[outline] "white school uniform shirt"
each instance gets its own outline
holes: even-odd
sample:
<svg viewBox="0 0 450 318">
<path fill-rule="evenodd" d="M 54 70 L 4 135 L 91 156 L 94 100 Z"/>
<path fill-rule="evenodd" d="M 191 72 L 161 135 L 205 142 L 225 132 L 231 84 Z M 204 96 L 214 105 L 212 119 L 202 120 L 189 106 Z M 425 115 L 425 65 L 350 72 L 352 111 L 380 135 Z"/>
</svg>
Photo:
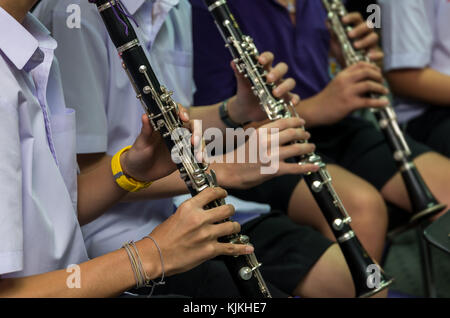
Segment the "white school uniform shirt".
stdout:
<svg viewBox="0 0 450 318">
<path fill-rule="evenodd" d="M 78 264 L 88 259 L 76 213 L 76 185 L 77 169 L 75 151 L 75 112 L 65 108 L 58 68 L 53 52 L 56 47 L 56 41 L 51 38 L 48 31 L 32 16 L 28 13 L 22 25 L 0 7 L 0 149 L 2 161 L 0 168 L 0 266 L 1 278 L 20 277 L 43 273 L 64 268 L 72 264 Z"/>
<path fill-rule="evenodd" d="M 56 53 L 63 72 L 63 85 L 66 91 L 66 104 L 77 110 L 77 153 L 96 153 L 105 152 L 112 155 L 124 147 L 133 143 L 141 128 L 142 107 L 122 67 L 116 50 L 97 11 L 96 6 L 85 1 L 63 0 L 43 0 L 34 12 L 50 30 L 59 43 Z M 192 104 L 195 87 L 193 77 L 193 48 L 191 24 L 191 8 L 188 0 L 121 0 L 139 26 L 136 33 L 147 52 L 150 62 L 161 83 L 174 92 L 174 100 L 187 106 Z M 124 242 L 131 240 L 139 240 L 174 213 L 175 206 L 191 196 L 186 196 L 174 202 L 173 198 L 130 203 L 120 203 L 96 220 L 82 227 L 83 232 L 90 257 L 101 255 L 121 247 Z M 235 205 L 238 211 L 244 213 L 245 217 L 238 220 L 245 221 L 270 210 L 270 206 L 242 201 L 236 198 L 231 198 L 226 201 Z M 65 25 L 69 15 L 66 11 L 69 4 L 78 4 L 81 10 L 81 29 L 70 29 Z"/>
<path fill-rule="evenodd" d="M 384 67 L 386 71 L 409 68 L 422 68 L 429 67 L 450 77 L 450 1 L 446 0 L 379 0 L 382 10 L 382 29 L 383 49 L 385 54 Z M 429 106 L 423 102 L 402 98 L 396 98 L 395 103 L 400 122 L 406 122 L 424 113 Z"/>
</svg>

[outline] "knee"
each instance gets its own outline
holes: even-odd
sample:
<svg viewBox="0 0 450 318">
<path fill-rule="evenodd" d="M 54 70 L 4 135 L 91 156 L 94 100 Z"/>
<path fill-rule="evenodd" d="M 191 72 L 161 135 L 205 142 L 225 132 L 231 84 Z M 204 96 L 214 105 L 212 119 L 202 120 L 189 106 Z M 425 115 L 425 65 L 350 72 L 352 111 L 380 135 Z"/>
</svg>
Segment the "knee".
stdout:
<svg viewBox="0 0 450 318">
<path fill-rule="evenodd" d="M 375 188 L 367 186 L 363 188 L 358 189 L 354 196 L 349 201 L 351 202 L 345 202 L 347 208 L 352 211 L 348 211 L 352 218 L 354 223 L 360 224 L 378 230 L 386 230 L 388 223 L 388 216 L 386 204 L 382 196 Z"/>
</svg>

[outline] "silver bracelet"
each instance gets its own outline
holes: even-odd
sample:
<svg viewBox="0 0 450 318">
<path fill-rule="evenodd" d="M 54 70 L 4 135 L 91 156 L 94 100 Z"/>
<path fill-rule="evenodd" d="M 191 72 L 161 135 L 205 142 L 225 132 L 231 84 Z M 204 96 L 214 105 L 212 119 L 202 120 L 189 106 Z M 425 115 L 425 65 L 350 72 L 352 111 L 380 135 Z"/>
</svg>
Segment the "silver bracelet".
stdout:
<svg viewBox="0 0 450 318">
<path fill-rule="evenodd" d="M 165 283 L 164 279 L 165 277 L 164 261 L 163 259 L 162 252 L 159 246 L 156 241 L 152 236 L 148 235 L 143 238 L 148 238 L 152 240 L 157 248 L 160 256 L 162 273 L 161 278 L 159 282 L 154 282 L 156 281 L 152 280 L 153 285 L 150 287 L 152 288 L 150 294 L 146 297 L 150 298 L 153 293 L 154 289 L 157 285 L 164 285 Z"/>
</svg>

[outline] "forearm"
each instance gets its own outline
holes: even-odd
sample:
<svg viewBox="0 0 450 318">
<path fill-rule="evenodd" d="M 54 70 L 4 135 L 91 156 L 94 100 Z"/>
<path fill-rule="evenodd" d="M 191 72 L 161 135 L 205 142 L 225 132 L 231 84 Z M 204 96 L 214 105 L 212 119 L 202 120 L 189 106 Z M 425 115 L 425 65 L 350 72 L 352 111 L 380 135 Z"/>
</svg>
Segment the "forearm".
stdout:
<svg viewBox="0 0 450 318">
<path fill-rule="evenodd" d="M 196 107 L 189 107 L 189 115 L 191 120 L 200 120 L 202 124 L 203 131 L 208 128 L 214 127 L 219 129 L 225 131 L 226 127 L 220 118 L 219 113 L 219 108 L 220 104 L 216 104 L 216 105 Z"/>
<path fill-rule="evenodd" d="M 296 107 L 296 110 L 300 117 L 306 121 L 305 127 L 308 128 L 328 124 L 328 123 L 322 115 L 321 107 L 324 102 L 322 96 L 321 97 L 322 92 L 307 99 L 302 100 Z"/>
<path fill-rule="evenodd" d="M 78 176 L 78 219 L 81 225 L 87 224 L 100 216 L 105 211 L 123 198 L 128 193 L 118 186 L 114 179 L 111 168 L 111 156 L 105 155 L 94 167 L 82 173 Z"/>
<path fill-rule="evenodd" d="M 134 275 L 132 271 L 131 263 L 125 250 L 121 249 L 90 261 L 80 264 L 79 288 L 69 288 L 78 286 L 72 286 L 67 283 L 75 283 L 75 272 L 68 272 L 64 269 L 43 274 L 20 278 L 0 279 L 0 297 L 107 297 L 114 297 L 131 288 L 135 283 Z"/>
<path fill-rule="evenodd" d="M 224 123 L 220 117 L 219 112 L 219 107 L 221 106 L 222 102 L 217 104 L 209 106 L 195 107 L 189 107 L 189 115 L 192 120 L 201 120 L 202 126 L 203 131 L 208 128 L 215 128 L 219 129 L 223 132 L 225 132 L 227 127 Z M 236 96 L 229 99 L 227 109 L 228 109 L 229 117 L 234 121 L 238 122 L 237 119 L 246 118 L 246 114 L 240 113 L 238 107 L 236 107 Z M 248 120 L 242 120 L 245 122 Z"/>
<path fill-rule="evenodd" d="M 148 188 L 134 193 L 129 193 L 121 200 L 127 202 L 131 201 L 146 200 L 152 200 L 159 199 L 168 198 L 179 195 L 186 194 L 189 192 L 185 183 L 181 178 L 179 172 L 177 171 L 166 177 L 156 181 Z"/>
<path fill-rule="evenodd" d="M 393 93 L 399 96 L 415 99 L 428 103 L 441 106 L 450 106 L 450 77 L 431 68 L 424 68 L 422 69 L 407 69 L 388 72 L 386 76 L 392 89 Z"/>
</svg>

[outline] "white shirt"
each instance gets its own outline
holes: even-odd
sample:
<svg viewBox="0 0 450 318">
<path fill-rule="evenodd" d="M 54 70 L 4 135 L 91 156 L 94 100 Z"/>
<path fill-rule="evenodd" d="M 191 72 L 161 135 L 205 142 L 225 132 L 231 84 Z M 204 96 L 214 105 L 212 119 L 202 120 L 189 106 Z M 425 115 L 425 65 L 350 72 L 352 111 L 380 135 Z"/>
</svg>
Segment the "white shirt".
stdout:
<svg viewBox="0 0 450 318">
<path fill-rule="evenodd" d="M 63 84 L 66 90 L 66 104 L 77 110 L 78 153 L 93 153 L 106 152 L 112 155 L 122 148 L 133 143 L 141 128 L 142 107 L 122 67 L 115 48 L 97 11 L 96 6 L 85 1 L 63 0 L 43 0 L 35 13 L 52 32 L 59 44 L 56 54 L 60 62 L 63 73 Z M 136 32 L 147 52 L 151 64 L 161 84 L 174 92 L 174 99 L 185 106 L 192 105 L 194 92 L 193 67 L 193 46 L 191 24 L 191 9 L 188 0 L 122 0 L 123 4 L 139 25 Z M 133 203 L 119 204 L 95 221 L 83 227 L 83 231 L 90 256 L 97 256 L 121 247 L 125 241 L 138 240 L 149 233 L 175 211 L 173 199 L 165 199 Z M 66 9 L 69 4 L 78 4 L 81 9 L 81 29 L 69 29 L 66 25 L 67 14 Z M 269 211 L 268 205 L 250 204 L 236 199 L 238 211 L 253 212 Z"/>
<path fill-rule="evenodd" d="M 22 25 L 0 7 L 0 91 L 0 150 L 2 159 L 0 193 L 0 274 L 3 278 L 28 276 L 64 268 L 72 264 L 78 264 L 88 259 L 76 213 L 76 183 L 77 169 L 75 153 L 75 115 L 73 111 L 65 108 L 58 68 L 53 52 L 57 44 L 49 35 L 48 31 L 32 15 L 27 15 Z"/>
<path fill-rule="evenodd" d="M 380 0 L 382 15 L 383 48 L 385 55 L 384 67 L 386 71 L 409 68 L 422 68 L 429 67 L 450 77 L 450 1 L 446 0 Z M 429 107 L 424 103 L 407 99 L 398 98 L 395 102 L 398 115 L 401 122 L 410 120 L 422 114 Z"/>
</svg>

